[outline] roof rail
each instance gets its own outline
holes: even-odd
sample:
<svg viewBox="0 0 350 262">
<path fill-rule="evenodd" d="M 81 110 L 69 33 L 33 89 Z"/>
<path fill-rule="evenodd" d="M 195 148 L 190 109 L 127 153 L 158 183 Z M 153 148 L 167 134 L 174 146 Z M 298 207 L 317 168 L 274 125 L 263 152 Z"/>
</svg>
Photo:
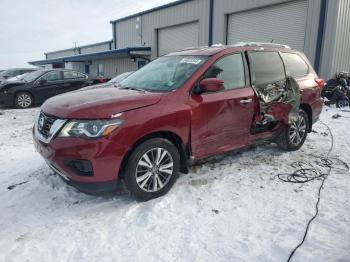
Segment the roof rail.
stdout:
<svg viewBox="0 0 350 262">
<path fill-rule="evenodd" d="M 229 46 L 234 47 L 265 47 L 280 48 L 291 49 L 291 47 L 287 45 L 275 43 L 271 43 L 257 42 L 239 42 Z"/>
</svg>

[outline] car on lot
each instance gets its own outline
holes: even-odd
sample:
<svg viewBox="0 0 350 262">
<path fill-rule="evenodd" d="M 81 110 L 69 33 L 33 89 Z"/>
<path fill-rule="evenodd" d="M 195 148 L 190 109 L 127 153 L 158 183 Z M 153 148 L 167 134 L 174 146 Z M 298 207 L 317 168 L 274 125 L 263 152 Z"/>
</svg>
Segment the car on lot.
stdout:
<svg viewBox="0 0 350 262">
<path fill-rule="evenodd" d="M 85 74 L 73 70 L 59 69 L 51 69 L 47 70 L 40 70 L 25 74 L 16 80 L 6 81 L 0 84 L 0 105 L 9 107 L 14 106 L 17 108 L 28 108 L 42 103 L 47 99 L 53 96 L 79 89 L 90 84 L 89 77 Z"/>
<path fill-rule="evenodd" d="M 118 85 L 125 79 L 133 73 L 135 72 L 133 71 L 128 71 L 130 72 L 125 72 L 113 78 L 109 81 L 107 82 L 110 83 L 111 83 L 115 85 Z"/>
<path fill-rule="evenodd" d="M 313 125 L 318 119 L 322 109 L 323 102 L 320 96 L 324 81 L 319 79 L 305 55 L 286 46 L 275 44 L 264 44 L 243 43 L 233 46 L 219 46 L 186 50 L 169 54 L 157 59 L 135 72 L 120 83 L 120 88 L 106 89 L 102 88 L 75 92 L 54 97 L 44 103 L 35 121 L 33 132 L 34 143 L 38 152 L 44 157 L 50 167 L 69 184 L 86 193 L 103 194 L 115 191 L 118 179 L 123 179 L 127 188 L 137 199 L 146 200 L 158 197 L 168 192 L 175 182 L 180 172 L 188 172 L 188 165 L 202 159 L 266 140 L 276 142 L 279 147 L 285 150 L 297 150 L 302 146 Z M 289 79 L 294 79 L 300 89 L 290 101 L 298 100 L 296 118 L 288 118 L 293 107 L 290 103 L 274 100 L 266 104 L 268 111 L 261 112 L 262 94 L 273 89 L 278 90 L 286 90 Z"/>
<path fill-rule="evenodd" d="M 82 88 L 81 90 L 89 90 L 99 88 L 114 88 L 119 86 L 120 82 L 126 78 L 134 72 L 135 71 L 129 71 L 131 72 L 126 72 L 119 75 L 113 78 L 107 82 L 104 83 L 94 84 L 90 86 Z"/>
<path fill-rule="evenodd" d="M 14 68 L 6 70 L 0 72 L 0 83 L 4 81 L 9 78 L 13 78 L 13 77 L 27 73 L 37 71 L 35 70 L 39 70 L 35 68 Z"/>
</svg>

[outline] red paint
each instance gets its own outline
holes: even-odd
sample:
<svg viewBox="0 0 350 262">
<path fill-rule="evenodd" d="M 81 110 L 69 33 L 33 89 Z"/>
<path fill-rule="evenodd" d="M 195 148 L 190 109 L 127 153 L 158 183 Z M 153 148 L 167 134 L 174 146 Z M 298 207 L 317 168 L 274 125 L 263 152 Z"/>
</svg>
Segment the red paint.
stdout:
<svg viewBox="0 0 350 262">
<path fill-rule="evenodd" d="M 62 95 L 51 98 L 41 108 L 46 113 L 60 118 L 77 119 L 107 119 L 112 115 L 120 112 L 124 112 L 121 117 L 124 121 L 123 125 L 112 133 L 109 137 L 93 140 L 73 138 L 54 138 L 47 146 L 34 138 L 37 149 L 43 157 L 55 165 L 72 179 L 77 181 L 94 182 L 110 181 L 118 178 L 121 163 L 124 157 L 137 141 L 150 134 L 161 131 L 171 132 L 180 138 L 184 148 L 190 148 L 191 156 L 197 159 L 220 153 L 250 144 L 257 140 L 270 138 L 283 128 L 286 123 L 290 105 L 275 104 L 271 106 L 274 116 L 282 121 L 271 131 L 254 135 L 250 133 L 251 122 L 260 117 L 257 113 L 258 107 L 258 101 L 253 90 L 249 84 L 243 88 L 209 93 L 195 94 L 190 92 L 208 68 L 218 59 L 227 54 L 255 49 L 252 47 L 220 47 L 204 50 L 188 50 L 172 55 L 207 55 L 211 56 L 183 86 L 174 91 L 167 93 L 153 93 L 130 90 L 119 90 L 115 88 L 95 89 Z M 319 82 L 315 81 L 318 77 L 312 68 L 310 74 L 296 80 L 300 83 L 302 96 L 301 103 L 311 107 L 313 121 L 317 120 L 322 108 L 322 102 L 320 95 Z M 62 162 L 66 159 L 88 159 L 93 163 L 94 177 L 80 177 L 72 173 Z M 242 100 L 252 101 L 248 103 L 241 103 Z"/>
</svg>

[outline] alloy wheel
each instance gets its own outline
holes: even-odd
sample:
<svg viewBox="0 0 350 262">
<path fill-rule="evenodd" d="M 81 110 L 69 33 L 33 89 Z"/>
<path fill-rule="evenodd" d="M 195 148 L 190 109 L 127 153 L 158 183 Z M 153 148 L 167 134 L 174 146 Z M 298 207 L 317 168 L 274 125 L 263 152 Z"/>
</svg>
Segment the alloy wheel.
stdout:
<svg viewBox="0 0 350 262">
<path fill-rule="evenodd" d="M 297 146 L 302 142 L 306 135 L 307 130 L 307 125 L 305 119 L 302 115 L 299 115 L 296 121 L 293 121 L 290 126 L 289 135 L 290 141 L 293 145 Z"/>
<path fill-rule="evenodd" d="M 17 103 L 20 107 L 25 108 L 29 107 L 31 105 L 32 101 L 31 97 L 27 94 L 22 94 L 20 95 L 19 95 L 17 99 Z"/>
<path fill-rule="evenodd" d="M 144 191 L 149 192 L 155 192 L 159 191 L 165 187 L 168 183 L 173 174 L 174 164 L 173 158 L 169 152 L 163 148 L 157 147 L 150 150 L 143 154 L 139 161 L 137 165 L 135 174 L 137 183 L 140 188 Z"/>
</svg>

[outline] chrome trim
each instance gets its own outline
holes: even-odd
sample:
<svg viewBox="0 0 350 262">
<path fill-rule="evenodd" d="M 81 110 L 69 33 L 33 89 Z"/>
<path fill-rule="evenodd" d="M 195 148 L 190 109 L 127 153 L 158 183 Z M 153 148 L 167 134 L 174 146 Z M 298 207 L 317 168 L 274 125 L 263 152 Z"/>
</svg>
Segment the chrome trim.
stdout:
<svg viewBox="0 0 350 262">
<path fill-rule="evenodd" d="M 49 167 L 56 173 L 61 176 L 61 177 L 67 181 L 68 181 L 70 180 L 68 176 L 66 176 L 63 172 L 59 170 L 55 167 L 49 162 L 48 161 L 46 162 Z"/>
<path fill-rule="evenodd" d="M 66 119 L 56 119 L 52 125 L 49 131 L 49 135 L 48 138 L 46 138 L 39 132 L 38 127 L 38 123 L 40 116 L 42 112 L 39 112 L 39 114 L 37 114 L 34 124 L 34 136 L 39 140 L 44 143 L 48 144 L 54 137 L 67 121 Z"/>
</svg>

